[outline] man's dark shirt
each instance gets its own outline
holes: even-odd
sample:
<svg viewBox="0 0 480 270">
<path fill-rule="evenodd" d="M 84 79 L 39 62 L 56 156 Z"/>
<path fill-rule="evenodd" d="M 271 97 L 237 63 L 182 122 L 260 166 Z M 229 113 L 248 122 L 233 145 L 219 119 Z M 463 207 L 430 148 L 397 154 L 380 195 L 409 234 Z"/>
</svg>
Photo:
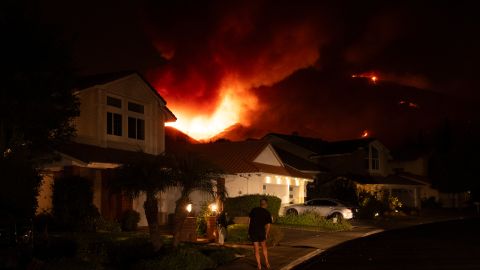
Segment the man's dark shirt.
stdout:
<svg viewBox="0 0 480 270">
<path fill-rule="evenodd" d="M 265 230 L 265 225 L 271 223 L 272 223 L 272 219 L 271 215 L 269 211 L 261 207 L 257 207 L 252 209 L 249 215 L 250 219 L 249 230 L 249 234 L 252 238 L 252 236 L 256 239 L 261 238 L 258 240 L 265 240 L 266 231 Z"/>
</svg>

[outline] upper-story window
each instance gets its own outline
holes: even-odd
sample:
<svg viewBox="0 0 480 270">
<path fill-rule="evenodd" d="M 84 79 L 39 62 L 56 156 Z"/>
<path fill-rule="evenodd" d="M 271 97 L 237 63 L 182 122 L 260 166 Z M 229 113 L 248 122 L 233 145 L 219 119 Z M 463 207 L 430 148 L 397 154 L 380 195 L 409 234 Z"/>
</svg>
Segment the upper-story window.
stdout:
<svg viewBox="0 0 480 270">
<path fill-rule="evenodd" d="M 140 140 L 144 140 L 145 138 L 145 122 L 143 119 L 132 117 L 128 117 L 128 137 L 134 139 Z"/>
<path fill-rule="evenodd" d="M 371 146 L 371 169 L 374 170 L 379 170 L 380 168 L 379 164 L 380 164 L 379 156 L 379 152 L 377 148 L 373 146 Z"/>
<path fill-rule="evenodd" d="M 380 162 L 379 151 L 376 147 L 372 146 L 368 147 L 369 151 L 365 159 L 365 167 L 369 170 L 380 170 Z"/>
<path fill-rule="evenodd" d="M 144 106 L 136 103 L 130 102 L 128 102 L 128 110 L 134 112 L 142 114 L 144 114 Z"/>
<path fill-rule="evenodd" d="M 121 112 L 122 104 L 122 100 L 118 98 L 107 96 L 107 98 L 106 102 L 108 106 L 110 106 L 107 113 L 107 124 L 106 122 L 107 128 L 107 134 L 112 135 L 118 136 L 122 136 L 123 132 L 123 126 L 122 124 L 123 120 Z"/>
<path fill-rule="evenodd" d="M 107 112 L 107 134 L 111 135 L 122 136 L 122 115 L 117 113 Z"/>
<path fill-rule="evenodd" d="M 129 113 L 128 118 L 128 137 L 132 139 L 143 140 L 145 139 L 145 123 L 144 116 L 143 116 L 139 114 L 144 114 L 144 105 L 139 104 L 132 102 L 128 102 L 128 109 Z"/>
<path fill-rule="evenodd" d="M 122 100 L 120 99 L 108 96 L 107 97 L 107 105 L 112 106 L 117 108 L 121 108 L 122 106 Z"/>
</svg>

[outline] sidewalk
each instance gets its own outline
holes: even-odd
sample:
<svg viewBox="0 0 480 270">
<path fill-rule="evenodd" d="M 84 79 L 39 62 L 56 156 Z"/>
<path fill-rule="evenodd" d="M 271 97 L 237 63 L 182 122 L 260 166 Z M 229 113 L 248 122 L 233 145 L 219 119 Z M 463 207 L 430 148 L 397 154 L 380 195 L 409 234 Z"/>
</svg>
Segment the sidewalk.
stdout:
<svg viewBox="0 0 480 270">
<path fill-rule="evenodd" d="M 456 212 L 451 215 L 442 214 L 418 216 L 411 216 L 403 218 L 398 218 L 386 219 L 378 221 L 362 221 L 356 220 L 352 221 L 353 228 L 351 231 L 337 232 L 321 232 L 290 228 L 282 228 L 285 234 L 284 238 L 278 246 L 269 249 L 269 256 L 272 269 L 276 269 L 287 270 L 294 266 L 295 262 L 304 261 L 322 252 L 327 249 L 347 241 L 366 236 L 386 230 L 408 227 L 416 225 L 464 218 Z M 234 270 L 249 269 L 256 269 L 256 263 L 254 255 L 238 259 L 229 264 L 222 266 L 216 269 L 225 270 L 230 269 Z"/>
<path fill-rule="evenodd" d="M 292 262 L 299 260 L 304 260 L 308 257 L 314 256 L 331 247 L 347 241 L 368 235 L 380 231 L 376 228 L 372 227 L 355 227 L 352 231 L 340 232 L 322 232 L 308 231 L 297 229 L 289 229 L 283 228 L 285 235 L 284 239 L 279 245 L 269 249 L 269 254 L 271 269 L 291 269 L 288 267 L 292 266 Z M 240 258 L 229 264 L 222 266 L 216 269 L 225 270 L 256 269 L 256 262 L 253 254 L 244 258 Z"/>
</svg>

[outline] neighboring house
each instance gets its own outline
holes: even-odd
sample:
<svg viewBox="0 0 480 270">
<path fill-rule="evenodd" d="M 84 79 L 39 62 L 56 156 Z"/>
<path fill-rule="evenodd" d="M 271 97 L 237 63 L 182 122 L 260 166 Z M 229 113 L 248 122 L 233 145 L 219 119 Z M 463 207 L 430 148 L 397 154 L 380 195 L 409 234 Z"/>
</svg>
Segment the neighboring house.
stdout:
<svg viewBox="0 0 480 270">
<path fill-rule="evenodd" d="M 194 144 L 190 145 L 188 150 L 213 164 L 222 174 L 221 178 L 225 181 L 225 187 L 229 197 L 235 197 L 248 194 L 267 194 L 279 197 L 282 201 L 282 205 L 294 203 L 303 203 L 306 196 L 306 187 L 307 183 L 313 181 L 313 175 L 298 170 L 284 163 L 280 156 L 268 142 L 255 140 L 235 142 L 221 142 L 202 144 Z M 194 209 L 197 209 L 205 198 L 198 194 L 191 197 L 193 203 Z"/>
<path fill-rule="evenodd" d="M 322 188 L 328 182 L 340 178 L 345 178 L 355 182 L 358 190 L 379 191 L 385 191 L 400 198 L 405 205 L 412 207 L 420 207 L 420 202 L 423 194 L 428 193 L 423 191 L 426 187 L 430 187 L 429 183 L 421 180 L 413 174 L 408 176 L 399 174 L 392 171 L 391 165 L 392 157 L 388 148 L 383 145 L 379 140 L 372 138 L 367 138 L 330 142 L 319 139 L 292 135 L 276 134 L 272 133 L 265 136 L 264 139 L 270 142 L 277 148 L 279 148 L 307 161 L 315 163 L 320 171 L 314 184 L 310 186 L 313 190 Z"/>
<path fill-rule="evenodd" d="M 144 196 L 134 200 L 110 192 L 105 182 L 112 174 L 112 169 L 136 159 L 149 159 L 161 154 L 165 151 L 165 132 L 164 123 L 176 120 L 175 116 L 166 106 L 166 102 L 150 84 L 139 74 L 135 72 L 121 72 L 87 77 L 79 81 L 75 92 L 80 102 L 80 115 L 74 119 L 74 124 L 77 130 L 76 135 L 71 142 L 58 147 L 57 151 L 61 159 L 42 168 L 43 182 L 40 190 L 38 211 L 49 211 L 51 207 L 51 186 L 56 178 L 67 175 L 75 175 L 85 177 L 91 181 L 94 189 L 94 203 L 104 217 L 116 219 L 125 209 L 133 209 L 138 211 L 141 215 L 140 225 L 146 225 L 143 207 Z"/>
</svg>

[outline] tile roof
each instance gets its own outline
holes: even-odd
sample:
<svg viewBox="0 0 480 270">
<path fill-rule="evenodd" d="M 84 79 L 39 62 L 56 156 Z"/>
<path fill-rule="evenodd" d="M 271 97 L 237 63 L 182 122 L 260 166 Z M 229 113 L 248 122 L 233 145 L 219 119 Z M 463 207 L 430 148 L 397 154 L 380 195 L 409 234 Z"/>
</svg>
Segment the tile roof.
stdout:
<svg viewBox="0 0 480 270">
<path fill-rule="evenodd" d="M 122 164 L 134 162 L 140 160 L 150 159 L 154 159 L 156 155 L 146 154 L 148 153 L 130 151 L 111 148 L 106 148 L 85 144 L 70 142 L 57 147 L 56 151 L 69 156 L 85 163 L 107 163 Z"/>
<path fill-rule="evenodd" d="M 366 147 L 367 146 L 372 142 L 376 140 L 377 139 L 371 138 L 365 138 L 361 139 L 358 139 L 338 141 L 330 142 L 324 145 L 324 146 L 321 150 L 320 155 L 326 155 L 345 154 L 354 152 L 360 148 Z"/>
<path fill-rule="evenodd" d="M 275 150 L 278 155 L 283 162 L 284 163 L 298 170 L 307 171 L 320 171 L 320 169 L 319 165 L 304 159 L 293 154 L 278 147 L 274 147 Z"/>
<path fill-rule="evenodd" d="M 221 142 L 202 144 L 192 144 L 187 147 L 187 151 L 193 152 L 211 162 L 225 172 L 230 174 L 245 173 L 252 173 L 259 172 L 275 174 L 287 176 L 312 179 L 311 175 L 303 173 L 295 169 L 282 166 L 276 166 L 255 162 L 254 159 L 266 148 L 270 146 L 268 142 L 257 140 L 249 140 L 251 141 L 229 142 Z"/>
<path fill-rule="evenodd" d="M 365 138 L 349 140 L 337 141 L 330 142 L 317 138 L 306 137 L 295 135 L 288 135 L 275 133 L 271 133 L 265 136 L 275 136 L 279 138 L 283 139 L 291 143 L 304 148 L 313 152 L 319 155 L 327 155 L 344 154 L 351 153 L 361 148 L 376 140 L 375 138 Z"/>
<path fill-rule="evenodd" d="M 384 176 L 380 176 L 358 175 L 354 175 L 350 176 L 351 179 L 356 182 L 360 184 L 374 184 L 395 185 L 410 185 L 421 186 L 426 184 L 422 183 L 421 183 L 417 181 L 414 181 L 403 176 L 398 174 L 391 174 L 393 175 Z"/>
</svg>

